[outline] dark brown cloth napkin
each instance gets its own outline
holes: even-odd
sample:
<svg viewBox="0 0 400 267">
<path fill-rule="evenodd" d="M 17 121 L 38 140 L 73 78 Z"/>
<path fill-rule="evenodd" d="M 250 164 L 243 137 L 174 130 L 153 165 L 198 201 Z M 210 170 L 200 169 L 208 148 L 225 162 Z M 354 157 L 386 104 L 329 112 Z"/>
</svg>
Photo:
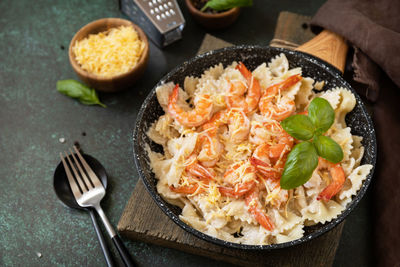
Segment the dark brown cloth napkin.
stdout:
<svg viewBox="0 0 400 267">
<path fill-rule="evenodd" d="M 374 197 L 374 203 L 371 208 L 374 219 L 374 227 L 376 262 L 379 266 L 400 266 L 400 132 L 400 65 L 400 0 L 328 0 L 320 9 L 311 21 L 313 25 L 328 29 L 341 35 L 349 41 L 355 47 L 352 65 L 354 69 L 354 79 L 368 86 L 362 92 L 369 100 L 377 102 L 371 107 L 378 141 L 378 160 L 372 186 Z M 385 73 L 379 78 L 381 68 Z"/>
<path fill-rule="evenodd" d="M 312 24 L 318 26 L 329 29 L 343 36 L 352 44 L 356 47 L 353 62 L 355 80 L 367 85 L 367 89 L 365 94 L 369 100 L 376 101 L 378 96 L 380 71 L 376 64 L 400 87 L 400 18 L 400 0 L 329 0 L 319 10 L 312 20 Z"/>
</svg>

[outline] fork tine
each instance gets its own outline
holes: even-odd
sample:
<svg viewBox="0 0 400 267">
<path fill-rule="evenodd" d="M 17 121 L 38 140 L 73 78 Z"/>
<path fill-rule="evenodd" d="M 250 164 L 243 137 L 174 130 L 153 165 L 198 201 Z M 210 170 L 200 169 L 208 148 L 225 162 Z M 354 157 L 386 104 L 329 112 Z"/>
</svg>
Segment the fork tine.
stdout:
<svg viewBox="0 0 400 267">
<path fill-rule="evenodd" d="M 88 189 L 89 190 L 94 187 L 93 183 L 88 178 L 86 174 L 83 170 L 81 166 L 81 164 L 76 158 L 74 154 L 71 149 L 69 149 L 70 153 L 71 154 L 75 164 L 78 168 L 79 169 L 79 173 L 83 179 L 83 180 L 86 185 Z"/>
<path fill-rule="evenodd" d="M 64 154 L 65 153 L 70 166 L 75 176 L 76 181 L 78 182 L 79 186 L 81 189 L 82 193 L 84 193 L 88 191 L 89 190 L 84 183 L 79 175 L 70 158 L 70 154 L 69 156 L 64 150 Z"/>
<path fill-rule="evenodd" d="M 91 168 L 87 163 L 75 145 L 73 147 L 81 162 L 84 168 L 89 176 L 90 179 L 95 187 L 99 187 L 99 186 L 103 187 L 102 183 L 101 182 L 97 176 Z"/>
<path fill-rule="evenodd" d="M 60 157 L 64 167 L 69 183 L 69 184 L 74 195 L 76 199 L 80 197 L 81 196 L 81 192 L 75 181 L 73 176 L 69 168 L 69 167 L 65 161 L 63 156 L 62 155 L 61 151 L 60 153 Z"/>
</svg>

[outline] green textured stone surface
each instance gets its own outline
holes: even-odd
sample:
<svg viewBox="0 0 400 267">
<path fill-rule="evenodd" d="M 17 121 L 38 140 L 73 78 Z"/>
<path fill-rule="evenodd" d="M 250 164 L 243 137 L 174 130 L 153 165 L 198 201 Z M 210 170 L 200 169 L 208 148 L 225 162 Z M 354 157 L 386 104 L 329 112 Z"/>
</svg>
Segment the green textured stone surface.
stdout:
<svg viewBox="0 0 400 267">
<path fill-rule="evenodd" d="M 0 1 L 0 204 L 0 266 L 106 266 L 88 214 L 65 207 L 57 198 L 52 187 L 52 175 L 59 161 L 58 154 L 78 140 L 85 152 L 94 156 L 103 164 L 109 175 L 109 187 L 103 203 L 104 209 L 112 224 L 116 226 L 125 205 L 138 179 L 132 156 L 132 131 L 137 112 L 146 95 L 162 76 L 178 64 L 194 56 L 205 33 L 204 29 L 192 21 L 182 1 L 179 2 L 187 23 L 182 40 L 163 50 L 151 44 L 148 68 L 141 80 L 125 92 L 113 94 L 100 94 L 100 98 L 109 107 L 85 106 L 58 93 L 55 88 L 57 79 L 78 79 L 69 64 L 67 51 L 71 38 L 80 27 L 94 20 L 105 17 L 124 17 L 118 8 L 118 2 L 114 0 L 80 1 L 37 1 L 22 0 L 18 1 Z M 324 0 L 304 1 L 286 1 L 254 1 L 254 7 L 244 9 L 237 22 L 228 29 L 210 33 L 233 44 L 268 44 L 273 35 L 276 20 L 280 11 L 286 10 L 312 16 Z M 370 262 L 371 238 L 365 234 L 371 231 L 368 207 L 368 195 L 348 218 L 335 262 L 336 266 L 366 265 Z M 141 266 L 229 266 L 206 258 L 152 245 L 125 240 L 128 249 Z M 60 143 L 59 138 L 65 138 L 65 143 Z"/>
</svg>

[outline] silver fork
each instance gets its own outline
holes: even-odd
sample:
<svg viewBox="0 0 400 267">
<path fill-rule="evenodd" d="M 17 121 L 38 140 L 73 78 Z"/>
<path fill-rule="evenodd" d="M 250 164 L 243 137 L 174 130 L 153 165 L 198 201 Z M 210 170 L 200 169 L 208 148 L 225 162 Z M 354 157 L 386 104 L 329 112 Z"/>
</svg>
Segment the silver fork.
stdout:
<svg viewBox="0 0 400 267">
<path fill-rule="evenodd" d="M 65 157 L 69 163 L 67 164 L 61 152 L 60 156 L 64 166 L 72 192 L 78 204 L 83 207 L 93 207 L 99 215 L 107 231 L 118 251 L 126 267 L 127 266 L 136 266 L 130 256 L 122 241 L 113 228 L 100 205 L 100 202 L 105 195 L 105 189 L 97 176 L 90 167 L 80 153 L 76 146 L 73 146 L 75 152 L 79 159 L 79 161 L 70 148 L 70 156 L 65 152 Z M 73 175 L 71 172 L 72 168 Z"/>
</svg>

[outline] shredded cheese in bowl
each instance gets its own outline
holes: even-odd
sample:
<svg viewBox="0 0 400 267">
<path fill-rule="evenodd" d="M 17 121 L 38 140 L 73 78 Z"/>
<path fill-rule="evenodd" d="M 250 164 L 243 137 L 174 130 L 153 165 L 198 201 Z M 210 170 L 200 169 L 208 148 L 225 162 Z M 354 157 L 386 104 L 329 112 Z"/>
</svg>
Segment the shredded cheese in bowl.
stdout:
<svg viewBox="0 0 400 267">
<path fill-rule="evenodd" d="M 75 42 L 73 49 L 74 54 L 77 61 L 84 70 L 101 77 L 111 77 L 125 73 L 132 69 L 138 62 L 142 54 L 145 47 L 145 42 L 141 41 L 139 35 L 132 26 L 120 26 L 106 31 L 95 34 L 91 34 L 86 38 Z"/>
</svg>

